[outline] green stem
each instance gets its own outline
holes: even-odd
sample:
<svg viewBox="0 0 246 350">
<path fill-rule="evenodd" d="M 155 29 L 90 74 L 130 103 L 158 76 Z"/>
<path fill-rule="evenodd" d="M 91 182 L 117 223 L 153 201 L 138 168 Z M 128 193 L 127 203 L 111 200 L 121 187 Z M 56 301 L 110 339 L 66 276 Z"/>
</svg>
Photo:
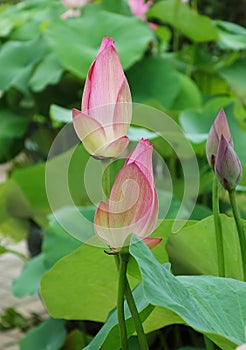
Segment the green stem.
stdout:
<svg viewBox="0 0 246 350">
<path fill-rule="evenodd" d="M 127 281 L 125 293 L 126 299 L 131 313 L 133 318 L 134 323 L 138 338 L 140 347 L 141 350 L 147 350 L 149 349 L 146 337 L 144 331 L 143 327 L 135 302 L 129 283 Z"/>
<path fill-rule="evenodd" d="M 125 296 L 131 313 L 137 334 L 140 347 L 141 350 L 147 350 L 149 349 L 146 337 L 143 328 L 141 320 L 139 316 L 139 313 L 137 309 L 133 295 L 128 281 L 126 276 L 126 281 Z M 119 267 L 119 256 L 115 254 L 115 260 L 117 267 L 118 269 Z"/>
<path fill-rule="evenodd" d="M 238 233 L 239 240 L 241 253 L 242 260 L 243 270 L 244 281 L 246 281 L 246 240 L 242 223 L 237 203 L 235 190 L 228 191 L 229 193 L 230 201 L 233 213 L 234 218 L 236 225 Z"/>
<path fill-rule="evenodd" d="M 218 263 L 218 272 L 220 277 L 225 277 L 224 255 L 222 227 L 220 216 L 219 201 L 219 183 L 217 178 L 214 174 L 213 185 L 213 193 L 212 202 L 213 206 L 214 222 L 216 238 L 217 255 Z"/>
<path fill-rule="evenodd" d="M 106 200 L 107 201 L 110 195 L 110 166 L 109 168 L 110 161 L 108 160 L 102 160 L 101 163 L 102 163 L 103 171 L 102 185 L 104 193 L 104 197 Z"/>
<path fill-rule="evenodd" d="M 121 344 L 121 349 L 123 350 L 127 350 L 128 348 L 128 343 L 126 325 L 125 321 L 124 308 L 124 297 L 126 286 L 126 274 L 128 258 L 128 254 L 120 254 L 119 261 L 119 270 L 118 291 L 118 296 L 117 305 L 118 319 L 119 329 Z"/>
<path fill-rule="evenodd" d="M 208 338 L 206 338 L 208 337 L 204 335 L 204 339 L 206 350 L 214 350 L 215 348 L 213 342 Z"/>
</svg>

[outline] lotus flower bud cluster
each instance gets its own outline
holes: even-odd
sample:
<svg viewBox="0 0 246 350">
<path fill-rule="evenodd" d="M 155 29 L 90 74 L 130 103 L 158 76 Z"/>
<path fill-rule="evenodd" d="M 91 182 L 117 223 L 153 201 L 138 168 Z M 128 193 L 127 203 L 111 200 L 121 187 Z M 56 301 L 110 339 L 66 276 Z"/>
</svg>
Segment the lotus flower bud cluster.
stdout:
<svg viewBox="0 0 246 350">
<path fill-rule="evenodd" d="M 73 108 L 73 122 L 76 133 L 81 140 L 86 150 L 96 159 L 117 158 L 130 142 L 126 134 L 131 123 L 132 109 L 131 93 L 112 39 L 104 37 L 97 56 L 89 70 L 85 84 L 82 100 L 81 111 Z M 133 232 L 151 248 L 160 243 L 161 239 L 149 237 L 155 228 L 158 216 L 158 198 L 154 184 L 152 158 L 153 146 L 150 145 L 148 140 L 142 139 L 128 157 L 123 167 L 117 175 L 110 194 L 108 202 L 100 201 L 94 219 L 94 228 L 98 237 L 109 246 L 114 253 L 119 252 L 123 246 L 130 244 L 127 240 Z"/>
<path fill-rule="evenodd" d="M 147 245 L 152 248 L 159 243 L 161 239 L 157 238 L 149 238 L 149 236 L 155 228 L 158 216 L 158 199 L 154 184 L 152 164 L 152 155 L 153 147 L 149 145 L 149 141 L 142 139 L 127 159 L 124 166 L 117 175 L 111 191 L 108 203 L 101 201 L 97 209 L 94 222 L 95 231 L 99 238 L 108 244 L 112 248 L 120 248 L 124 246 L 127 238 L 130 234 L 134 233 L 144 240 Z"/>
<path fill-rule="evenodd" d="M 78 136 L 86 149 L 92 156 L 99 159 L 108 158 L 115 158 L 119 156 L 128 145 L 129 140 L 126 135 L 131 121 L 132 113 L 132 104 L 131 95 L 128 83 L 123 71 L 113 40 L 106 37 L 104 37 L 97 56 L 90 68 L 86 79 L 82 101 L 81 111 L 73 109 L 73 119 L 74 127 Z"/>
<path fill-rule="evenodd" d="M 241 178 L 242 174 L 242 167 L 239 159 L 233 147 L 232 139 L 224 110 L 222 109 L 219 113 L 214 122 L 210 130 L 207 141 L 206 146 L 206 152 L 208 161 L 211 166 L 214 170 L 221 183 L 226 190 L 230 191 L 235 189 Z"/>
</svg>

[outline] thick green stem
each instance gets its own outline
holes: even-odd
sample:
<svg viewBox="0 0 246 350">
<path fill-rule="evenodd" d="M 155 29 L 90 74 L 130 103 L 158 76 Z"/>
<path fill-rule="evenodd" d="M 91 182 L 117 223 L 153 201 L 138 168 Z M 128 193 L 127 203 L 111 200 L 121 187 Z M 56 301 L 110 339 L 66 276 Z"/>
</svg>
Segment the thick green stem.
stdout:
<svg viewBox="0 0 246 350">
<path fill-rule="evenodd" d="M 135 327 L 137 334 L 140 347 L 141 350 L 147 350 L 149 349 L 147 341 L 139 315 L 131 289 L 128 281 L 126 276 L 126 281 L 125 296 L 131 313 Z M 120 262 L 119 257 L 118 255 L 115 255 L 115 260 L 118 270 L 119 268 Z"/>
<path fill-rule="evenodd" d="M 110 168 L 109 166 L 110 162 L 111 161 L 106 159 L 101 161 L 104 173 L 103 172 L 102 184 L 104 195 L 105 200 L 107 201 L 110 195 Z"/>
<path fill-rule="evenodd" d="M 135 302 L 129 283 L 127 281 L 125 293 L 126 299 L 131 313 L 133 318 L 134 323 L 138 338 L 140 347 L 141 350 L 147 350 L 149 349 L 147 341 L 142 324 L 137 308 Z"/>
<path fill-rule="evenodd" d="M 241 253 L 242 260 L 243 270 L 244 281 L 246 281 L 246 240 L 242 223 L 237 203 L 235 190 L 230 190 L 232 191 L 228 191 L 229 193 L 230 200 L 234 218 L 236 225 L 238 233 L 239 240 Z"/>
<path fill-rule="evenodd" d="M 128 256 L 127 254 L 120 254 L 119 260 L 119 270 L 118 291 L 118 296 L 117 305 L 118 319 L 119 329 L 121 344 L 121 349 L 123 350 L 127 350 L 128 348 L 128 343 L 126 326 L 124 310 L 124 298 L 126 286 L 126 272 L 127 268 Z"/>
<path fill-rule="evenodd" d="M 215 348 L 213 342 L 208 338 L 204 335 L 204 339 L 206 350 L 215 350 Z"/>
<path fill-rule="evenodd" d="M 213 209 L 214 221 L 216 240 L 217 255 L 218 267 L 218 272 L 220 277 L 225 277 L 224 255 L 222 227 L 220 216 L 219 203 L 219 183 L 217 178 L 214 174 L 213 187 L 213 194 L 212 201 Z"/>
</svg>

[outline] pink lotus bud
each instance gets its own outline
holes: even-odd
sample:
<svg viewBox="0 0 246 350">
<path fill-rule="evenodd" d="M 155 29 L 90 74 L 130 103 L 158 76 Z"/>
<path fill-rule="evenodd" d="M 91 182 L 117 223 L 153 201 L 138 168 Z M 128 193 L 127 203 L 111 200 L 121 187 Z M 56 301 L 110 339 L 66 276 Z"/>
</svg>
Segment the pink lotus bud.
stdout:
<svg viewBox="0 0 246 350">
<path fill-rule="evenodd" d="M 108 244 L 112 248 L 122 248 L 128 236 L 133 233 L 137 235 L 147 243 L 151 248 L 159 243 L 161 239 L 153 238 L 149 238 L 149 236 L 156 226 L 158 215 L 158 199 L 154 184 L 152 164 L 152 155 L 153 147 L 149 145 L 149 141 L 142 139 L 127 159 L 124 166 L 117 175 L 110 194 L 109 203 L 101 201 L 97 209 L 94 220 L 95 231 L 99 238 Z"/>
<path fill-rule="evenodd" d="M 145 21 L 146 19 L 145 13 L 147 12 L 152 5 L 154 3 L 151 0 L 146 2 L 143 0 L 129 0 L 128 2 L 131 12 L 136 16 Z"/>
<path fill-rule="evenodd" d="M 92 0 L 61 0 L 62 4 L 67 8 L 68 8 L 68 11 L 64 12 L 60 17 L 62 19 L 66 19 L 72 17 L 78 17 L 81 15 L 81 11 L 80 8 L 84 6 Z"/>
<path fill-rule="evenodd" d="M 81 14 L 80 9 L 69 9 L 60 16 L 61 19 L 65 19 L 73 17 L 79 17 Z"/>
<path fill-rule="evenodd" d="M 223 135 L 221 136 L 215 160 L 215 172 L 221 183 L 226 190 L 230 191 L 234 189 L 239 182 L 241 178 L 242 174 L 242 167 L 240 161 L 237 156 L 233 148 Z"/>
<path fill-rule="evenodd" d="M 238 350 L 246 350 L 246 344 L 243 344 L 239 346 L 235 349 Z"/>
<path fill-rule="evenodd" d="M 227 142 L 231 144 L 232 146 L 232 140 L 227 120 L 225 113 L 223 109 L 221 109 L 212 126 L 209 133 L 206 145 L 206 152 L 208 161 L 212 168 L 214 168 L 215 159 L 216 157 L 220 139 L 222 134 L 227 141 Z"/>
<path fill-rule="evenodd" d="M 92 0 L 61 0 L 62 3 L 66 8 L 71 9 L 77 9 L 84 6 L 85 5 Z"/>
<path fill-rule="evenodd" d="M 100 49 L 96 58 L 89 70 L 85 84 L 82 102 L 81 111 L 73 109 L 73 123 L 77 134 L 82 141 L 84 146 L 89 153 L 96 158 L 102 159 L 105 158 L 115 158 L 127 147 L 129 140 L 126 135 L 131 121 L 132 111 L 131 95 L 128 83 L 123 71 L 113 40 L 104 36 Z"/>
</svg>

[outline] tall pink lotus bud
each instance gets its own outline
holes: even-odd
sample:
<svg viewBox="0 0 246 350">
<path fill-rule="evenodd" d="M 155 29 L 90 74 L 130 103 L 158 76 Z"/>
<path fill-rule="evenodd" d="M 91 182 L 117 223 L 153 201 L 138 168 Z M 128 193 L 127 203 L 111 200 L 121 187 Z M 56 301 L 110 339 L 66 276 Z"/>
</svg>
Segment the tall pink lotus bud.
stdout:
<svg viewBox="0 0 246 350">
<path fill-rule="evenodd" d="M 73 123 L 77 134 L 82 141 L 84 146 L 89 153 L 96 158 L 100 159 L 107 158 L 116 158 L 127 147 L 129 140 L 126 135 L 131 121 L 132 113 L 132 104 L 131 95 L 128 83 L 123 71 L 113 40 L 104 36 L 100 49 L 96 58 L 89 70 L 85 84 L 82 100 L 81 111 L 73 109 Z"/>
<path fill-rule="evenodd" d="M 221 109 L 214 122 L 210 130 L 207 141 L 206 146 L 206 152 L 208 161 L 212 168 L 214 168 L 214 165 L 217 152 L 221 136 L 223 135 L 224 137 L 231 146 L 232 144 L 232 140 L 227 120 L 225 113 L 223 109 Z"/>
<path fill-rule="evenodd" d="M 242 167 L 239 159 L 236 153 L 230 143 L 226 139 L 223 134 L 221 136 L 215 160 L 215 172 L 221 183 L 226 190 L 230 191 L 235 189 L 241 178 L 242 174 Z"/>
<path fill-rule="evenodd" d="M 139 236 L 141 239 L 146 240 L 146 244 L 152 247 L 159 243 L 161 239 L 155 238 L 149 238 L 149 236 L 156 226 L 158 215 L 158 199 L 154 184 L 152 164 L 152 155 L 153 147 L 149 145 L 149 141 L 142 139 L 127 159 L 124 166 L 117 175 L 111 191 L 108 203 L 101 201 L 97 209 L 94 220 L 95 231 L 99 238 L 108 244 L 112 248 L 118 249 L 123 247 L 128 236 L 133 233 Z"/>
</svg>

